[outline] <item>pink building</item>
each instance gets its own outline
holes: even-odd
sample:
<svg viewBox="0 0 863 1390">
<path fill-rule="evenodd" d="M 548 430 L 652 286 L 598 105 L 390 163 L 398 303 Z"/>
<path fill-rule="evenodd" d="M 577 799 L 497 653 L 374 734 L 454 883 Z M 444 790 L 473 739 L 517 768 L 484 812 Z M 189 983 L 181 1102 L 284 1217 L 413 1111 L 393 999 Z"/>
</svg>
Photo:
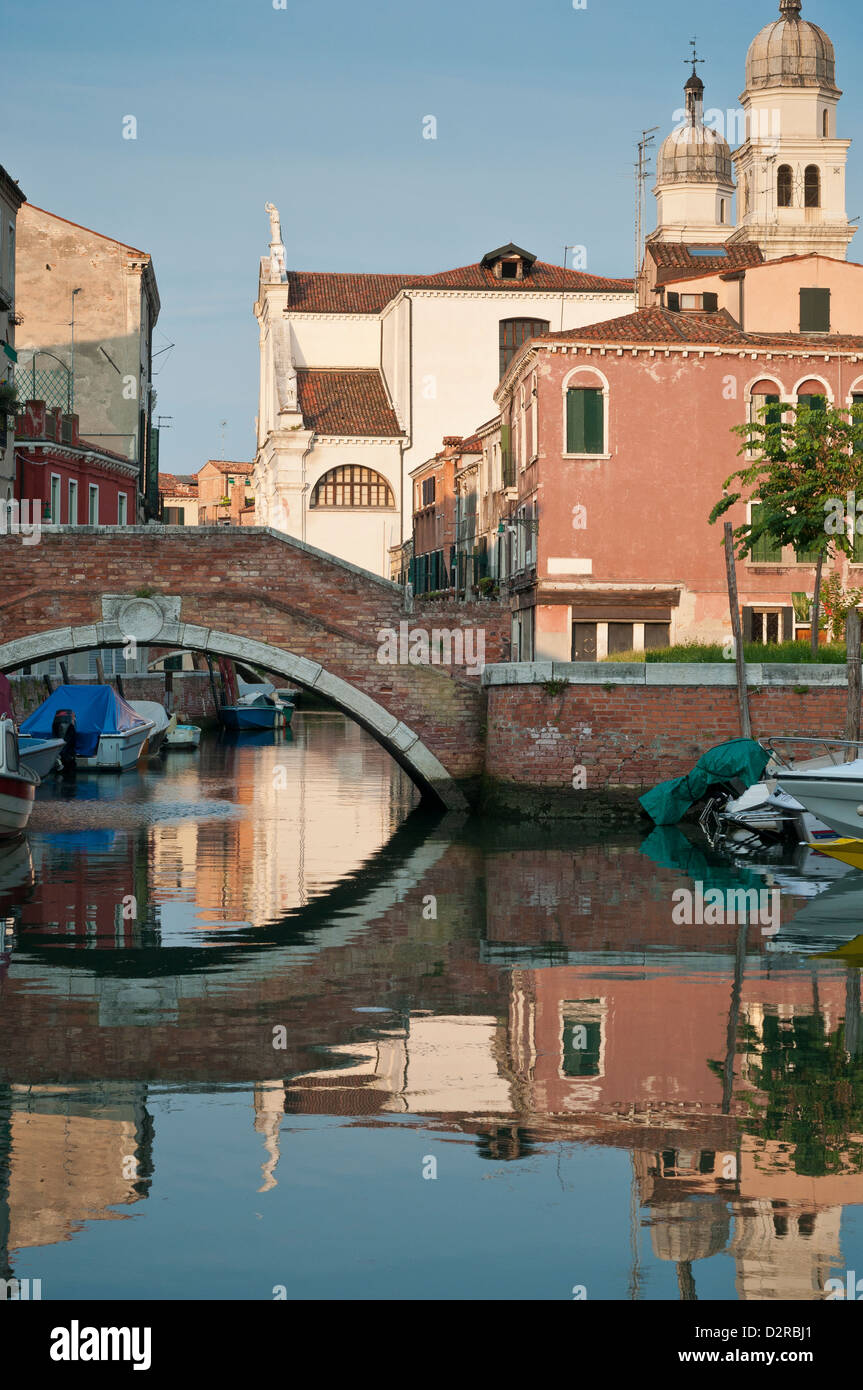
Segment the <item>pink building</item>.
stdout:
<svg viewBox="0 0 863 1390">
<path fill-rule="evenodd" d="M 735 267 L 726 273 L 687 271 L 687 278 L 665 279 L 658 293 L 661 304 L 612 321 L 533 339 L 520 350 L 495 393 L 502 418 L 484 456 L 489 490 L 497 495 L 503 546 L 497 558 L 500 572 L 509 575 L 516 659 L 593 660 L 612 653 L 690 639 L 723 640 L 730 634 L 722 529 L 707 522 L 725 480 L 740 464 L 734 426 L 746 422 L 770 399 L 789 404 L 820 396 L 836 407 L 863 401 L 863 337 L 850 331 L 863 322 L 863 267 L 815 254 Z M 794 592 L 812 593 L 815 566 L 809 556 L 767 546 L 737 567 L 746 636 L 766 641 L 795 635 Z M 850 565 L 852 583 L 863 583 L 863 553 Z M 746 519 L 742 506 L 729 517 L 736 526 Z"/>
</svg>

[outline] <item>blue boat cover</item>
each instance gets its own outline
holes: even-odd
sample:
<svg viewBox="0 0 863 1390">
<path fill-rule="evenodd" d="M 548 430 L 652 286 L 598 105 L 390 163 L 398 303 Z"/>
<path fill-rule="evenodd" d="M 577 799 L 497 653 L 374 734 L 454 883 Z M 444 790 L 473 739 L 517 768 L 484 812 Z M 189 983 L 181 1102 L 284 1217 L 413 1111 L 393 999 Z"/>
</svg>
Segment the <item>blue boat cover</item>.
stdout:
<svg viewBox="0 0 863 1390">
<path fill-rule="evenodd" d="M 75 714 L 76 728 L 75 752 L 79 757 L 95 756 L 101 734 L 121 732 L 146 722 L 108 685 L 61 685 L 52 694 L 20 727 L 21 733 L 43 738 L 51 738 L 53 721 L 59 710 L 70 710 Z"/>
</svg>

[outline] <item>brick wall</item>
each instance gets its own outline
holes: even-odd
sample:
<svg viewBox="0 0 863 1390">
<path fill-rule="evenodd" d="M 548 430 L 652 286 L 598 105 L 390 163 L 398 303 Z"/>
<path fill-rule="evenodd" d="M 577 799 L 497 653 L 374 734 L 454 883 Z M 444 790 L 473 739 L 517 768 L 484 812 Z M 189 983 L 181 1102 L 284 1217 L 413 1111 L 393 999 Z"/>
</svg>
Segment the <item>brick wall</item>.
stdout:
<svg viewBox="0 0 863 1390">
<path fill-rule="evenodd" d="M 529 814 L 613 822 L 638 816 L 637 798 L 640 792 L 663 780 L 686 773 L 709 747 L 740 735 L 737 695 L 734 686 L 617 684 L 608 688 L 600 684 L 569 684 L 561 693 L 549 693 L 541 683 L 490 686 L 487 729 L 485 809 L 500 814 Z M 847 693 L 844 684 L 793 685 L 765 685 L 749 691 L 753 737 L 784 735 L 843 737 Z M 572 785 L 577 767 L 584 767 L 584 789 Z"/>
<path fill-rule="evenodd" d="M 0 643 L 58 628 L 101 621 L 101 596 L 142 593 L 181 596 L 181 621 L 271 644 L 313 661 L 368 696 L 410 728 L 469 793 L 482 775 L 485 696 L 478 675 L 469 675 L 464 667 L 382 664 L 378 658 L 381 629 L 398 631 L 401 621 L 429 630 L 483 627 L 486 662 L 506 660 L 509 650 L 510 615 L 504 605 L 488 601 L 467 605 L 417 602 L 412 613 L 405 613 L 401 591 L 349 565 L 264 529 L 215 527 L 175 528 L 152 527 L 45 529 L 38 544 L 23 550 L 18 536 L 0 536 Z"/>
<path fill-rule="evenodd" d="M 173 677 L 173 710 L 194 722 L 203 719 L 214 719 L 216 715 L 207 672 L 174 672 Z M 46 686 L 41 678 L 14 676 L 10 677 L 15 716 L 21 722 L 47 698 Z M 165 680 L 161 673 L 122 676 L 123 688 L 127 699 L 152 701 L 161 704 L 165 703 Z M 116 681 L 109 678 L 109 683 L 116 689 Z M 58 681 L 54 680 L 51 685 L 56 688 Z"/>
</svg>

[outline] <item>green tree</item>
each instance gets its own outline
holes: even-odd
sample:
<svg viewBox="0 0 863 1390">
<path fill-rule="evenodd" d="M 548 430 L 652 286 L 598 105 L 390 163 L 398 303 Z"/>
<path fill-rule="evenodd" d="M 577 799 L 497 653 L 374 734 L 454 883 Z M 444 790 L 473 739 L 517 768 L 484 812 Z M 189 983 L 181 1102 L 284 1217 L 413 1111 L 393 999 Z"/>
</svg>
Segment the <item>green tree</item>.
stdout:
<svg viewBox="0 0 863 1390">
<path fill-rule="evenodd" d="M 733 530 L 738 555 L 750 555 L 765 537 L 776 546 L 793 546 L 798 552 L 817 556 L 812 621 L 812 652 L 817 654 L 822 570 L 832 550 L 853 555 L 854 537 L 846 519 L 847 495 L 863 489 L 863 406 L 855 405 L 850 412 L 829 407 L 824 397 L 813 397 L 812 403 L 786 407 L 769 403 L 758 411 L 758 419 L 732 428 L 743 441 L 738 453 L 751 461 L 730 475 L 723 484 L 723 496 L 709 515 L 712 524 L 740 501 L 760 503 L 750 519 Z"/>
</svg>

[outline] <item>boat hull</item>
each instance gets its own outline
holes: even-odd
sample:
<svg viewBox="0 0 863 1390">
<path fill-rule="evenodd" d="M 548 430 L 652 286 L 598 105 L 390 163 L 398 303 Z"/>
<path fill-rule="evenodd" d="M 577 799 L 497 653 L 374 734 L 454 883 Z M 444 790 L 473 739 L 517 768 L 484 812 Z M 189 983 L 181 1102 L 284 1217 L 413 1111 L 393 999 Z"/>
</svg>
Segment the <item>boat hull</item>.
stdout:
<svg viewBox="0 0 863 1390">
<path fill-rule="evenodd" d="M 783 789 L 802 803 L 806 810 L 830 827 L 841 838 L 860 839 L 863 834 L 863 775 L 823 776 L 816 772 L 796 773 L 784 771 L 776 777 Z"/>
<path fill-rule="evenodd" d="M 811 843 L 809 847 L 850 866 L 857 869 L 863 869 L 863 839 L 840 838 L 832 841 L 819 841 Z"/>
<path fill-rule="evenodd" d="M 189 750 L 194 750 L 198 748 L 201 740 L 201 729 L 194 725 L 178 725 L 166 735 L 166 749 Z"/>
<path fill-rule="evenodd" d="M 127 771 L 135 768 L 142 754 L 143 746 L 151 731 L 152 725 L 146 724 L 118 733 L 104 733 L 100 736 L 97 751 L 92 757 L 76 757 L 77 769 L 108 771 Z"/>
<path fill-rule="evenodd" d="M 225 706 L 219 709 L 220 722 L 228 729 L 243 731 L 255 731 L 279 729 L 290 725 L 293 712 L 291 706 L 283 709 L 274 707 L 240 706 Z"/>
<path fill-rule="evenodd" d="M 25 736 L 19 736 L 19 757 L 22 764 L 36 774 L 40 779 L 48 777 L 54 770 L 65 743 L 62 739 L 42 740 Z"/>
<path fill-rule="evenodd" d="M 0 840 L 20 834 L 26 827 L 32 811 L 38 778 L 33 774 L 18 776 L 4 774 L 0 776 Z"/>
</svg>

